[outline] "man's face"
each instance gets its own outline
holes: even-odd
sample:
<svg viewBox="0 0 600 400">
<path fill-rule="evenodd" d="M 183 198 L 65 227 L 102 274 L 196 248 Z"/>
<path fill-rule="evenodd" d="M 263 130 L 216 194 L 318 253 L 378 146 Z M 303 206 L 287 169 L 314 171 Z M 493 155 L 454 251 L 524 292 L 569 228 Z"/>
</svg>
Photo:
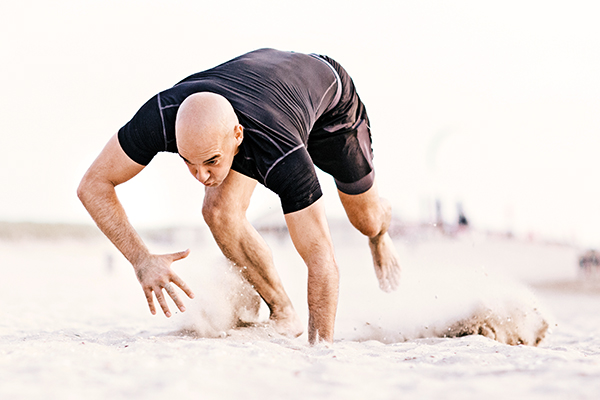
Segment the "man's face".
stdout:
<svg viewBox="0 0 600 400">
<path fill-rule="evenodd" d="M 217 136 L 211 136 L 200 139 L 192 146 L 181 146 L 178 152 L 185 162 L 191 174 L 199 181 L 207 187 L 219 186 L 225 179 L 229 173 L 235 155 L 242 140 L 243 134 L 243 127 L 239 124 L 235 126 L 234 131 L 221 137 Z"/>
</svg>

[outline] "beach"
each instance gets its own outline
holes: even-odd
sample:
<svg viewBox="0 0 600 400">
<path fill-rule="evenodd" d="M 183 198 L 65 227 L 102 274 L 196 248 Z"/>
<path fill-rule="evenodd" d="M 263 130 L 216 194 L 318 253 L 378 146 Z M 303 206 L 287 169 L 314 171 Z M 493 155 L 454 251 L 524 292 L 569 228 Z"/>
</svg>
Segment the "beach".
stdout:
<svg viewBox="0 0 600 400">
<path fill-rule="evenodd" d="M 247 399 L 307 398 L 326 399 L 391 399 L 518 398 L 529 399 L 596 398 L 600 390 L 600 291 L 594 282 L 584 282 L 577 271 L 578 247 L 472 232 L 449 236 L 430 230 L 425 235 L 394 235 L 394 239 L 402 260 L 403 278 L 399 291 L 389 294 L 379 290 L 370 262 L 370 255 L 364 239 L 343 224 L 331 224 L 341 278 L 334 345 L 308 346 L 306 333 L 294 339 L 279 336 L 267 325 L 268 311 L 263 303 L 257 316 L 252 312 L 257 300 L 251 289 L 238 280 L 234 269 L 226 263 L 207 231 L 200 227 L 143 234 L 154 252 L 178 251 L 189 247 L 193 251 L 187 259 L 174 264 L 174 269 L 196 292 L 195 300 L 185 299 L 187 311 L 168 318 L 150 315 L 143 294 L 127 261 L 100 234 L 53 235 L 5 237 L 0 241 L 0 268 L 5 283 L 0 295 L 0 398 L 5 399 L 152 399 L 156 398 Z M 543 320 L 550 325 L 539 345 L 508 345 L 484 336 L 443 337 L 443 331 L 453 323 L 468 317 L 482 306 L 509 320 L 518 308 L 525 316 L 517 328 L 526 334 Z M 284 230 L 264 233 L 286 288 L 303 322 L 307 324 L 306 270 Z M 247 320 L 243 327 L 233 328 L 240 318 Z"/>
<path fill-rule="evenodd" d="M 295 2 L 252 1 L 98 2 L 33 0 L 0 2 L 2 67 L 0 174 L 0 399 L 419 399 L 600 399 L 600 273 L 586 278 L 580 271 L 579 256 L 600 244 L 600 209 L 597 203 L 598 150 L 600 146 L 600 2 L 494 2 L 388 1 L 364 3 L 335 1 Z M 279 336 L 268 325 L 268 309 L 221 254 L 205 224 L 202 211 L 204 188 L 191 176 L 178 154 L 158 154 L 145 170 L 116 190 L 128 218 L 153 253 L 172 253 L 190 248 L 190 255 L 172 266 L 197 295 L 183 300 L 188 311 L 180 313 L 171 301 L 172 318 L 151 314 L 131 265 L 99 231 L 75 194 L 81 179 L 108 140 L 154 96 L 187 77 L 259 48 L 328 55 L 348 71 L 368 111 L 379 194 L 391 202 L 395 220 L 390 231 L 400 257 L 402 276 L 399 290 L 386 294 L 379 289 L 366 241 L 345 220 L 334 180 L 317 168 L 340 270 L 340 292 L 333 345 L 309 346 L 306 332 L 296 339 Z M 307 330 L 307 269 L 286 233 L 278 195 L 258 184 L 246 215 L 266 238 L 285 288 Z M 454 224 L 467 217 L 469 229 L 434 224 Z"/>
</svg>

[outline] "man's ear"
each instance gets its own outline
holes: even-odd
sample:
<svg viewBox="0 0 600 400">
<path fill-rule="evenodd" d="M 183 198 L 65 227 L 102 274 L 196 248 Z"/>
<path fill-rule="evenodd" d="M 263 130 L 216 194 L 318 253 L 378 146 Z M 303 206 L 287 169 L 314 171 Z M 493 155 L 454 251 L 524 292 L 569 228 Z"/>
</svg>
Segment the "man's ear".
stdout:
<svg viewBox="0 0 600 400">
<path fill-rule="evenodd" d="M 238 124 L 237 124 L 234 129 L 234 137 L 236 141 L 236 146 L 238 146 L 242 143 L 244 134 L 243 131 L 244 129 L 242 125 Z"/>
</svg>

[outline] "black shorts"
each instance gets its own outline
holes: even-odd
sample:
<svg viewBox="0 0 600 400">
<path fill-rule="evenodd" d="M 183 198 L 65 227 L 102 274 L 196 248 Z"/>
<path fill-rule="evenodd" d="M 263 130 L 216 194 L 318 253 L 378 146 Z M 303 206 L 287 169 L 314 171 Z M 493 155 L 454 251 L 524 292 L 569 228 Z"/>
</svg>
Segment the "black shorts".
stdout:
<svg viewBox="0 0 600 400">
<path fill-rule="evenodd" d="M 337 187 L 341 192 L 352 195 L 364 193 L 372 187 L 374 180 L 374 174 L 372 145 L 369 122 L 365 106 L 360 99 L 350 76 L 337 62 L 326 56 L 320 56 L 325 60 L 335 69 L 339 76 L 342 88 L 340 99 L 335 107 L 321 116 L 316 122 L 310 133 L 307 148 L 313 162 L 317 167 L 334 177 Z"/>
</svg>

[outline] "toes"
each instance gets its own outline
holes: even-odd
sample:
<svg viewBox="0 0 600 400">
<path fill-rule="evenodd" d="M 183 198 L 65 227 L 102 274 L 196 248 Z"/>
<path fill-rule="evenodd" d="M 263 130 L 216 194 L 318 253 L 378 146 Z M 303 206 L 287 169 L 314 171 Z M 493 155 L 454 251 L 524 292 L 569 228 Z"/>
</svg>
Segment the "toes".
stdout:
<svg viewBox="0 0 600 400">
<path fill-rule="evenodd" d="M 381 281 L 380 280 L 379 285 L 381 290 L 387 293 L 391 292 L 392 290 L 389 284 L 389 281 L 385 280 Z"/>
<path fill-rule="evenodd" d="M 382 291 L 386 292 L 390 292 L 391 290 L 389 278 L 386 269 L 379 265 L 377 269 L 376 267 L 376 274 L 379 282 L 379 286 Z"/>
<path fill-rule="evenodd" d="M 392 267 L 391 280 L 391 284 L 392 290 L 396 290 L 399 287 L 401 275 L 401 269 L 397 262 L 398 261 L 394 262 L 394 263 Z"/>
<path fill-rule="evenodd" d="M 399 286 L 399 276 L 398 274 L 394 274 L 392 278 L 389 282 L 390 290 L 391 291 L 395 291 Z"/>
<path fill-rule="evenodd" d="M 386 269 L 382 267 L 384 266 L 379 265 L 375 265 L 375 270 L 376 276 L 378 280 L 380 289 L 385 292 L 389 292 L 390 291 L 390 287 L 389 278 Z"/>
<path fill-rule="evenodd" d="M 389 265 L 376 267 L 375 269 L 379 284 L 380 289 L 387 293 L 394 291 L 399 288 L 401 271 L 396 259 L 394 260 Z"/>
<path fill-rule="evenodd" d="M 401 273 L 401 270 L 398 264 L 394 263 L 392 267 L 390 279 L 390 286 L 392 291 L 397 290 L 400 284 Z"/>
<path fill-rule="evenodd" d="M 400 281 L 400 267 L 398 261 L 398 256 L 395 251 L 390 237 L 386 234 L 383 238 L 383 242 L 380 242 L 378 246 L 371 242 L 370 245 L 373 258 L 375 272 L 378 280 L 380 289 L 387 293 L 395 290 L 399 287 Z"/>
</svg>

